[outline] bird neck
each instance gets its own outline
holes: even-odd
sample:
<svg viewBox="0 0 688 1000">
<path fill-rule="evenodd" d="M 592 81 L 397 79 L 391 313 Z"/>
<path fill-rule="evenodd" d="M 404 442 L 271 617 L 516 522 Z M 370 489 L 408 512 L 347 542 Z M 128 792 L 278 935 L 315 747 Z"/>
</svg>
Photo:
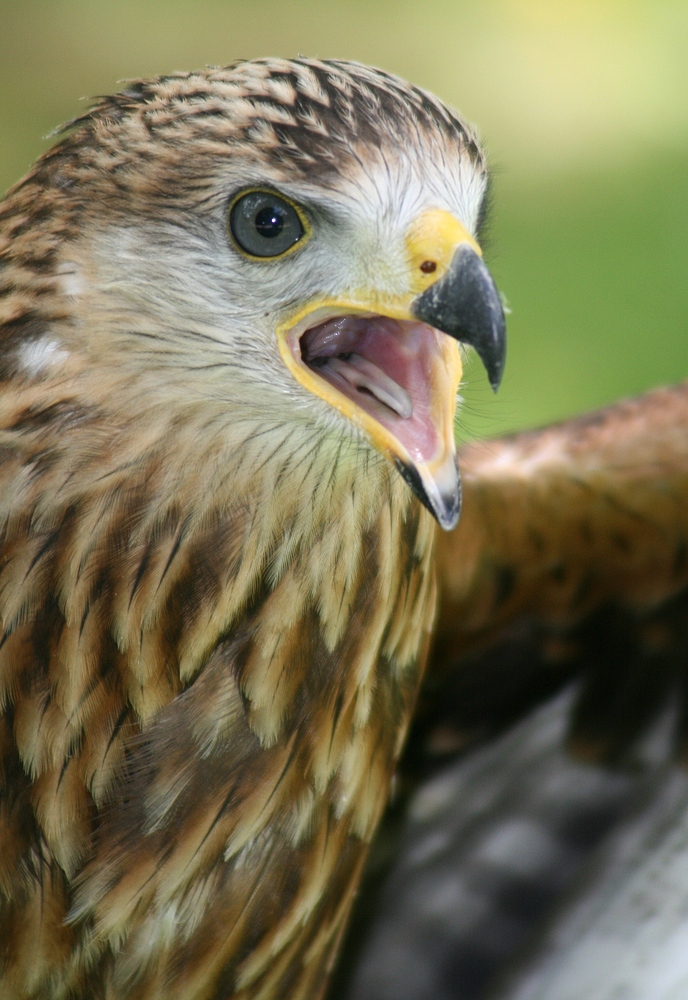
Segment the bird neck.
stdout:
<svg viewBox="0 0 688 1000">
<path fill-rule="evenodd" d="M 202 407 L 135 395 L 141 388 L 98 381 L 98 397 L 89 396 L 90 382 L 79 377 L 18 388 L 5 413 L 7 433 L 21 465 L 34 471 L 22 481 L 22 519 L 15 527 L 27 548 L 41 550 L 35 569 L 12 600 L 38 606 L 51 589 L 68 623 L 85 621 L 97 595 L 107 594 L 107 611 L 99 614 L 99 628 L 110 632 L 121 654 L 127 695 L 137 716 L 144 724 L 198 677 L 218 648 L 236 648 L 232 661 L 252 730 L 266 748 L 287 737 L 311 703 L 339 704 L 340 724 L 358 729 L 368 723 L 382 676 L 392 685 L 417 669 L 420 649 L 433 621 L 434 595 L 431 563 L 435 524 L 391 466 L 358 437 L 305 424 L 271 422 L 221 402 Z"/>
</svg>

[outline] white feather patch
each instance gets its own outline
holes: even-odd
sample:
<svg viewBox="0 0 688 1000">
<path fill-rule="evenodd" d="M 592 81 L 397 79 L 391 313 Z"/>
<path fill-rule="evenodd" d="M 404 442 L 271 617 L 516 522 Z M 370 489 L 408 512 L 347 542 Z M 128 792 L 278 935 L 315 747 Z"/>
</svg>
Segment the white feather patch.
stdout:
<svg viewBox="0 0 688 1000">
<path fill-rule="evenodd" d="M 18 360 L 25 372 L 32 376 L 38 375 L 47 368 L 65 361 L 69 356 L 69 352 L 65 350 L 57 340 L 45 336 L 38 339 L 28 341 L 20 346 L 18 350 Z"/>
</svg>

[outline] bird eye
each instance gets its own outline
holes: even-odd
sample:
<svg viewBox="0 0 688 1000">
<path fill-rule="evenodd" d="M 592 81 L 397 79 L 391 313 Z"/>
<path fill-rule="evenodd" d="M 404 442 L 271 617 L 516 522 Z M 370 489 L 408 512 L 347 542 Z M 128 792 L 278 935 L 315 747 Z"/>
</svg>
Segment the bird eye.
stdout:
<svg viewBox="0 0 688 1000">
<path fill-rule="evenodd" d="M 281 197 L 270 191 L 250 191 L 236 199 L 230 208 L 229 217 L 229 227 L 232 238 L 240 249 L 253 256 L 262 257 L 274 257 L 282 255 L 303 237 L 305 230 L 299 214 L 294 206 Z"/>
</svg>

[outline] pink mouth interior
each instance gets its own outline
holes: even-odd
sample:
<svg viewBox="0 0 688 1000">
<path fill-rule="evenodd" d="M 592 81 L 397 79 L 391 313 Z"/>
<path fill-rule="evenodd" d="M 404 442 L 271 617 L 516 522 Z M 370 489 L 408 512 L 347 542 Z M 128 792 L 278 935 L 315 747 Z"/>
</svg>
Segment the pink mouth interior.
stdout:
<svg viewBox="0 0 688 1000">
<path fill-rule="evenodd" d="M 332 318 L 306 331 L 300 339 L 301 356 L 307 366 L 345 395 L 392 433 L 407 450 L 414 462 L 427 462 L 437 453 L 440 442 L 431 416 L 432 364 L 441 354 L 442 333 L 421 322 L 399 321 L 376 315 L 368 317 L 349 315 Z"/>
</svg>

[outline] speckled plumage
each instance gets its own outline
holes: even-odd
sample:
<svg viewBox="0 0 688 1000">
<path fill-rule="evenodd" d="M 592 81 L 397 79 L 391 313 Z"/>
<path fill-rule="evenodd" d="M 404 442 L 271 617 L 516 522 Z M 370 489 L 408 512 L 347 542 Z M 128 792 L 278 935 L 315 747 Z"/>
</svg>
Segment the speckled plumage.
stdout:
<svg viewBox="0 0 688 1000">
<path fill-rule="evenodd" d="M 382 73 L 354 65 L 268 60 L 134 84 L 82 117 L 11 192 L 0 209 L 0 423 L 2 540 L 0 677 L 4 776 L 1 869 L 2 997 L 98 998 L 317 997 L 323 991 L 372 834 L 382 812 L 417 690 L 434 613 L 433 522 L 398 476 L 343 419 L 307 398 L 251 325 L 256 289 L 223 291 L 214 219 L 222 219 L 231 172 L 335 192 L 346 182 L 358 198 L 373 161 L 399 155 L 400 139 L 414 142 L 413 154 L 400 159 L 402 174 L 418 173 L 412 157 L 451 155 L 480 193 L 485 171 L 472 133 L 435 99 Z M 293 300 L 295 288 L 271 287 L 265 299 Z"/>
</svg>

